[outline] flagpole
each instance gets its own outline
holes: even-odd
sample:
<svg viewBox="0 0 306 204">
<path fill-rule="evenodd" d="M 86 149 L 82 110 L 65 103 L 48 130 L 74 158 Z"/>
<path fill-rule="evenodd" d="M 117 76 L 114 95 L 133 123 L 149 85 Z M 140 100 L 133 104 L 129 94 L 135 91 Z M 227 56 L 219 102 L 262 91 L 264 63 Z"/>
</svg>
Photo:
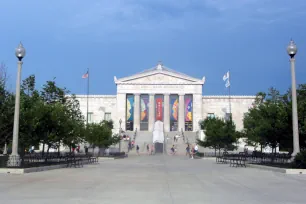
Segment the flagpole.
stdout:
<svg viewBox="0 0 306 204">
<path fill-rule="evenodd" d="M 228 92 L 229 102 L 229 106 L 230 120 L 232 117 L 231 113 L 232 115 L 231 110 L 231 97 L 230 86 L 231 88 L 230 78 L 231 74 L 229 69 L 228 73 L 229 71 L 229 75 L 228 79 L 229 83 Z"/>
<path fill-rule="evenodd" d="M 86 128 L 88 125 L 88 116 L 89 102 L 89 69 L 88 67 L 87 74 L 87 107 L 86 122 Z"/>
</svg>

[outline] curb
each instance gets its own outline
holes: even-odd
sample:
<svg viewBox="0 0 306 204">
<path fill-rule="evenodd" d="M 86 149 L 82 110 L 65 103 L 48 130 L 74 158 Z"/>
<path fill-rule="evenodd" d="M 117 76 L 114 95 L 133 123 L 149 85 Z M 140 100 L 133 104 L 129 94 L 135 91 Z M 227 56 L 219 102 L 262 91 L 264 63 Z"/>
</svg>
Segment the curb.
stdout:
<svg viewBox="0 0 306 204">
<path fill-rule="evenodd" d="M 0 169 L 0 173 L 11 174 L 23 174 L 27 173 L 38 172 L 57 169 L 64 168 L 68 167 L 67 166 L 67 164 L 60 164 L 62 165 L 45 166 L 40 167 L 26 168 L 27 169 L 21 168 L 2 168 Z"/>
<path fill-rule="evenodd" d="M 276 172 L 288 174 L 294 175 L 301 174 L 306 174 L 306 169 L 289 169 L 274 167 L 260 165 L 250 164 L 246 164 L 247 167 L 259 169 L 264 170 Z"/>
</svg>

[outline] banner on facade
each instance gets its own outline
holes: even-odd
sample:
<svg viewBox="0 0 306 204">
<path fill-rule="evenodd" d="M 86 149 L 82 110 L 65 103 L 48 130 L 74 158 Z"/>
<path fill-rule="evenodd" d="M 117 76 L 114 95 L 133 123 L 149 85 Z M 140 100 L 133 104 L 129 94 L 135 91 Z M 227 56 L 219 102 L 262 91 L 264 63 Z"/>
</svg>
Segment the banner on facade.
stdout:
<svg viewBox="0 0 306 204">
<path fill-rule="evenodd" d="M 192 120 L 192 104 L 193 106 L 192 102 L 192 98 L 185 98 L 185 121 L 187 122 L 191 122 Z"/>
<path fill-rule="evenodd" d="M 141 109 L 141 113 L 140 113 L 141 115 L 140 116 L 141 122 L 147 122 L 148 120 L 148 111 L 149 107 L 148 106 L 149 100 L 148 96 L 144 96 L 146 95 L 142 96 L 141 97 L 140 103 Z"/>
<path fill-rule="evenodd" d="M 127 121 L 133 121 L 134 119 L 134 95 L 127 95 L 126 110 L 127 112 L 126 113 Z"/>
<path fill-rule="evenodd" d="M 158 120 L 162 121 L 163 119 L 163 107 L 162 102 L 163 104 L 163 98 L 156 98 L 156 121 Z"/>
<path fill-rule="evenodd" d="M 178 97 L 174 97 L 176 98 L 171 98 L 170 103 L 170 109 L 171 107 L 170 114 L 171 112 L 170 119 L 172 121 L 178 121 L 178 106 L 179 104 Z"/>
</svg>

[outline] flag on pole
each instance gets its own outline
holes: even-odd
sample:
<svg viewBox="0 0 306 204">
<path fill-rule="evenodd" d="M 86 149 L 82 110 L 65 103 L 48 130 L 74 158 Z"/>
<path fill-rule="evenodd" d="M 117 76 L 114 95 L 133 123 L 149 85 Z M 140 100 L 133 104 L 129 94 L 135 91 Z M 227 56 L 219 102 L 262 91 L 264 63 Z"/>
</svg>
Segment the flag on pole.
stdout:
<svg viewBox="0 0 306 204">
<path fill-rule="evenodd" d="M 83 75 L 82 76 L 83 79 L 88 78 L 88 71 Z"/>
<path fill-rule="evenodd" d="M 230 80 L 230 75 L 229 71 L 223 76 L 223 80 L 227 83 L 225 83 L 225 87 L 227 88 L 230 86 L 230 82 L 229 78 Z"/>
<path fill-rule="evenodd" d="M 229 75 L 230 75 L 229 71 L 223 76 L 223 80 L 226 81 L 228 78 L 229 80 Z"/>
<path fill-rule="evenodd" d="M 230 85 L 230 81 L 228 79 L 225 85 L 225 86 L 227 89 Z"/>
</svg>

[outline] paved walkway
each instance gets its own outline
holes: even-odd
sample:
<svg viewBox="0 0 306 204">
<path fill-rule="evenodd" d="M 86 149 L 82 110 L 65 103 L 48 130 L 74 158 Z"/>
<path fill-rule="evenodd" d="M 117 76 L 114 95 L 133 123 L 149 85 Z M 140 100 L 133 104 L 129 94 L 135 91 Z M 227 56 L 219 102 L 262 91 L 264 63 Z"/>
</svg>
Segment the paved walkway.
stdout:
<svg viewBox="0 0 306 204">
<path fill-rule="evenodd" d="M 192 160 L 178 156 L 135 156 L 127 159 L 104 161 L 97 165 L 91 165 L 76 169 L 62 169 L 22 175 L 0 175 L 0 202 L 12 204 L 71 204 L 91 204 L 95 203 L 104 204 L 130 204 L 147 203 L 157 204 L 161 203 L 190 204 L 204 203 L 211 204 L 234 204 L 238 203 L 257 204 L 261 203 L 276 204 L 284 203 L 289 204 L 306 204 L 306 175 L 290 175 L 248 168 L 232 168 L 227 165 L 217 164 L 212 160 Z"/>
</svg>

